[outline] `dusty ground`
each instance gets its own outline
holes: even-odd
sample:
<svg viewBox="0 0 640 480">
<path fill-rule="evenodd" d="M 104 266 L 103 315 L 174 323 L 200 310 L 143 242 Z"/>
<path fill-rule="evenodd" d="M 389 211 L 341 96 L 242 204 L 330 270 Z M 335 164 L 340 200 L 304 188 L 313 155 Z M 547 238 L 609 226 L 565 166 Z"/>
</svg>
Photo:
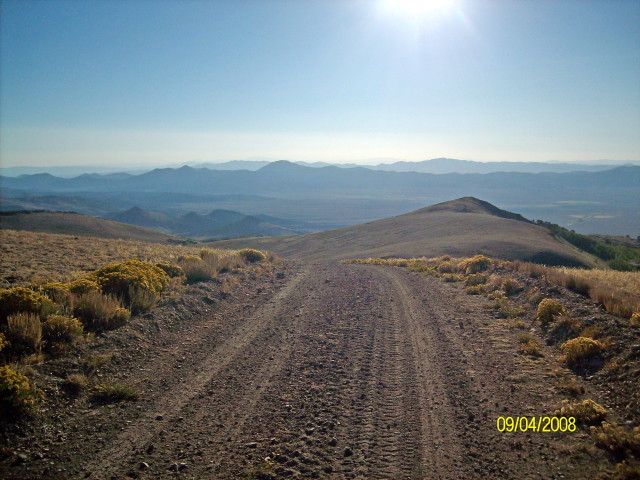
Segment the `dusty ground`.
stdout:
<svg viewBox="0 0 640 480">
<path fill-rule="evenodd" d="M 536 360 L 517 353 L 516 333 L 484 311 L 485 298 L 460 294 L 459 287 L 401 269 L 366 265 L 316 264 L 283 264 L 266 276 L 246 279 L 227 296 L 214 284 L 195 286 L 122 330 L 99 339 L 94 353 L 117 351 L 115 360 L 98 375 L 137 386 L 141 393 L 139 401 L 94 406 L 86 394 L 75 400 L 63 395 L 24 436 L 10 434 L 7 441 L 16 454 L 0 464 L 0 478 L 188 478 L 467 479 L 591 479 L 612 465 L 592 446 L 585 429 L 572 433 L 498 433 L 496 417 L 550 415 L 564 397 L 555 390 L 552 371 L 558 367 L 554 354 Z M 602 402 L 594 387 L 581 380 L 591 399 Z"/>
</svg>

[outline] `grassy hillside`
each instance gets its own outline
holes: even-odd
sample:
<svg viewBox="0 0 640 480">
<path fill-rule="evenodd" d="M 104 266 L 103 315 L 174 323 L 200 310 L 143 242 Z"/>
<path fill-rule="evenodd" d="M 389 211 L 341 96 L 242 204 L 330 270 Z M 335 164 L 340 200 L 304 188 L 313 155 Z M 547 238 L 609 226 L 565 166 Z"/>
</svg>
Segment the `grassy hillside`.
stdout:
<svg viewBox="0 0 640 480">
<path fill-rule="evenodd" d="M 4 230 L 22 230 L 35 232 L 54 233 L 82 236 L 98 237 L 109 239 L 122 239 L 161 243 L 173 243 L 183 241 L 183 239 L 146 228 L 131 225 L 79 214 L 66 212 L 23 212 L 0 212 L 0 228 Z"/>
<path fill-rule="evenodd" d="M 358 257 L 388 256 L 407 257 L 434 256 L 446 254 L 460 256 L 482 253 L 501 258 L 526 260 L 553 265 L 592 266 L 599 264 L 599 260 L 564 241 L 555 239 L 546 228 L 536 225 L 515 214 L 501 210 L 486 202 L 470 197 L 460 199 L 436 205 L 398 216 L 354 226 L 297 236 L 242 239 L 217 242 L 213 245 L 224 248 L 235 248 L 247 246 L 271 250 L 281 255 L 309 260 L 336 260 Z"/>
</svg>

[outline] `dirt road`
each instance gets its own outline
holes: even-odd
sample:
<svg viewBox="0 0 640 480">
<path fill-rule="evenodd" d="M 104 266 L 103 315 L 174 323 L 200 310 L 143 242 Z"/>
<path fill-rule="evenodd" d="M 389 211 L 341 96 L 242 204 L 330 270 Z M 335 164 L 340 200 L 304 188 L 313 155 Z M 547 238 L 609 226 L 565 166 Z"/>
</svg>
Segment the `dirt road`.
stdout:
<svg viewBox="0 0 640 480">
<path fill-rule="evenodd" d="M 580 446 L 582 433 L 532 433 L 506 434 L 496 431 L 497 416 L 549 415 L 561 401 L 551 384 L 552 361 L 531 359 L 516 353 L 515 333 L 499 325 L 482 310 L 483 299 L 466 295 L 439 280 L 390 267 L 359 265 L 319 264 L 293 266 L 284 279 L 226 302 L 207 301 L 207 290 L 200 291 L 197 320 L 179 323 L 181 313 L 197 307 L 183 304 L 165 306 L 153 315 L 174 315 L 179 326 L 156 334 L 163 341 L 141 346 L 120 364 L 119 380 L 137 385 L 143 394 L 138 402 L 95 407 L 82 402 L 58 423 L 58 438 L 46 451 L 58 448 L 57 455 L 12 468 L 8 477 L 65 478 L 201 478 L 506 479 L 581 478 L 595 467 Z"/>
</svg>

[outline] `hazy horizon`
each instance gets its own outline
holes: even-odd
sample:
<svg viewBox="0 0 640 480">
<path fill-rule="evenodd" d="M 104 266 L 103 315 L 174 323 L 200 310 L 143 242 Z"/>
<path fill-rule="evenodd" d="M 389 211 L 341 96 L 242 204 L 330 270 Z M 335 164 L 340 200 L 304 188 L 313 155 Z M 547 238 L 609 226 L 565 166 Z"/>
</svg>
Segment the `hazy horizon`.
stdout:
<svg viewBox="0 0 640 480">
<path fill-rule="evenodd" d="M 360 163 L 376 158 L 415 161 L 446 156 L 477 161 L 596 162 L 604 158 L 621 164 L 640 159 L 640 2 L 578 1 L 559 2 L 479 0 L 418 0 L 289 1 L 97 2 L 3 0 L 0 18 L 0 123 L 2 167 L 162 165 L 259 157 L 309 162 Z"/>
</svg>

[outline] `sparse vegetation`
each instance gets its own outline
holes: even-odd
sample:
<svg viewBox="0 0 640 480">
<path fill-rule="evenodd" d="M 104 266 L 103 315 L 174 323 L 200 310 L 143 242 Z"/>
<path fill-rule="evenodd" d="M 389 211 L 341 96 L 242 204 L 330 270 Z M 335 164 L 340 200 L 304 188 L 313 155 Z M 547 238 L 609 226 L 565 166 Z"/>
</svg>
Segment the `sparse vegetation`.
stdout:
<svg viewBox="0 0 640 480">
<path fill-rule="evenodd" d="M 86 376 L 81 374 L 70 374 L 65 380 L 63 384 L 63 388 L 73 396 L 77 396 L 85 390 L 88 384 L 88 380 Z"/>
<path fill-rule="evenodd" d="M 497 312 L 498 316 L 511 319 L 512 318 L 516 318 L 524 315 L 525 313 L 524 309 L 517 305 L 515 305 L 506 298 L 502 297 L 496 299 L 494 304 L 493 309 Z"/>
<path fill-rule="evenodd" d="M 522 354 L 534 357 L 541 357 L 542 353 L 539 345 L 535 339 L 531 334 L 527 333 L 523 333 L 518 336 L 517 341 L 519 345 L 518 351 Z"/>
<path fill-rule="evenodd" d="M 140 394 L 133 387 L 120 383 L 102 383 L 94 387 L 94 391 L 91 398 L 95 403 L 111 403 L 136 400 Z"/>
<path fill-rule="evenodd" d="M 574 378 L 568 376 L 564 376 L 557 381 L 556 386 L 559 392 L 572 397 L 577 397 L 584 394 L 584 388 L 579 385 Z"/>
<path fill-rule="evenodd" d="M 561 408 L 555 411 L 554 415 L 558 416 L 575 417 L 577 423 L 588 425 L 593 425 L 598 424 L 603 421 L 607 414 L 606 408 L 589 399 L 587 399 L 580 402 L 571 403 L 565 400 L 562 405 Z"/>
<path fill-rule="evenodd" d="M 96 372 L 103 367 L 110 363 L 112 359 L 112 355 L 108 354 L 102 354 L 98 355 L 91 355 L 84 359 L 85 368 L 88 374 L 92 374 Z"/>
</svg>

